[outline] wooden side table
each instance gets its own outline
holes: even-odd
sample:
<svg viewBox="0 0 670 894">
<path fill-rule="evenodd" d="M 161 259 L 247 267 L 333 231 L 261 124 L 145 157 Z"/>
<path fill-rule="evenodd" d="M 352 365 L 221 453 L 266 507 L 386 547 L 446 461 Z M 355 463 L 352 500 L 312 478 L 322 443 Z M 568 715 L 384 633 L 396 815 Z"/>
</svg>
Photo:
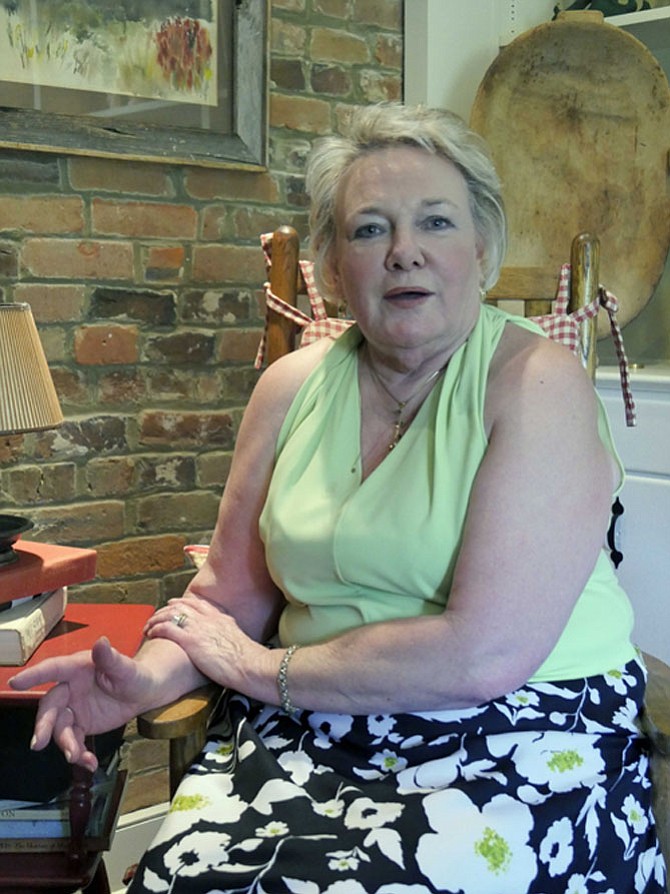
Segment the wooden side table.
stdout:
<svg viewBox="0 0 670 894">
<path fill-rule="evenodd" d="M 81 888 L 89 894 L 109 894 L 109 886 L 102 856 L 109 848 L 115 827 L 126 774 L 119 772 L 106 827 L 97 838 L 85 838 L 85 832 L 91 805 L 91 773 L 74 766 L 70 806 L 71 836 L 68 850 L 43 852 L 39 840 L 35 840 L 35 849 L 20 853 L 3 852 L 0 838 L 0 894 L 43 894 L 72 894 Z M 134 655 L 141 643 L 143 626 L 154 609 L 148 605 L 70 604 L 63 619 L 40 646 L 24 668 L 50 657 L 70 654 L 91 647 L 100 636 L 107 636 L 113 646 L 126 655 Z M 0 712 L 10 710 L 18 705 L 33 705 L 55 684 L 46 684 L 24 692 L 17 692 L 9 688 L 8 680 L 21 668 L 0 667 Z"/>
</svg>

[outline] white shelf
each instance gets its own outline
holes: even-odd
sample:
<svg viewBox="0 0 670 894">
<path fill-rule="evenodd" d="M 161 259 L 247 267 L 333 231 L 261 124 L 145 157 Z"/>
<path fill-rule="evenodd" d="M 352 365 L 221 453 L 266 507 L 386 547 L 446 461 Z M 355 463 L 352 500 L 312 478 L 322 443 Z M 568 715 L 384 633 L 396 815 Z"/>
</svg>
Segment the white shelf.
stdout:
<svg viewBox="0 0 670 894">
<path fill-rule="evenodd" d="M 670 5 L 632 13 L 606 17 L 605 21 L 609 24 L 624 28 L 635 37 L 647 45 L 652 52 L 667 51 L 670 46 Z"/>
</svg>

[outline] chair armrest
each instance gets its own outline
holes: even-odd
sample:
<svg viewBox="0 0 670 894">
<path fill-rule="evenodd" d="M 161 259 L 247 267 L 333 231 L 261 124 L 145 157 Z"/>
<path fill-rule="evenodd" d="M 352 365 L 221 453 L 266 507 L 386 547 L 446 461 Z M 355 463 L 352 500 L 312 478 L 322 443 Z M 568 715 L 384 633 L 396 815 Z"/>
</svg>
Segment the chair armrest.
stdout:
<svg viewBox="0 0 670 894">
<path fill-rule="evenodd" d="M 183 775 L 204 744 L 208 722 L 222 694 L 222 688 L 213 683 L 209 683 L 164 706 L 146 712 L 137 717 L 137 726 L 139 734 L 148 739 L 169 739 L 169 778 L 170 796 L 172 797 Z"/>
<path fill-rule="evenodd" d="M 648 670 L 648 678 L 642 722 L 643 729 L 650 739 L 654 750 L 665 756 L 670 755 L 670 666 L 654 656 L 642 653 Z"/>
</svg>

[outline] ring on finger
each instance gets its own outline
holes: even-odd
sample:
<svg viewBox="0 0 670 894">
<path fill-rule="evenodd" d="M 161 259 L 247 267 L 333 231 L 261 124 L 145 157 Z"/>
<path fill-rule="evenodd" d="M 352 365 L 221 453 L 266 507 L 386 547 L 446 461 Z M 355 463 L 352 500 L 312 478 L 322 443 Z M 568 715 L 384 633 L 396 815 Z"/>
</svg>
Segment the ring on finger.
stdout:
<svg viewBox="0 0 670 894">
<path fill-rule="evenodd" d="M 177 614 L 173 615 L 171 619 L 172 623 L 181 628 L 183 628 L 188 618 L 188 617 L 184 612 Z"/>
</svg>

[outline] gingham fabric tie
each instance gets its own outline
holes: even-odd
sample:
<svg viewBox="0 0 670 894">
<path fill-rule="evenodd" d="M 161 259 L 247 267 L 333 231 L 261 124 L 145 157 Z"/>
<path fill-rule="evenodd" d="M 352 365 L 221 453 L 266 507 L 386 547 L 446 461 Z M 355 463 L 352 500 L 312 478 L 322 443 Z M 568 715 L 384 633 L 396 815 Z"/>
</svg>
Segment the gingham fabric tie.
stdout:
<svg viewBox="0 0 670 894">
<path fill-rule="evenodd" d="M 313 273 L 313 262 L 301 259 L 298 261 L 301 274 L 305 284 L 312 316 L 306 314 L 297 308 L 290 305 L 272 292 L 269 281 L 264 284 L 266 307 L 286 317 L 302 330 L 300 345 L 305 346 L 324 337 L 336 338 L 352 325 L 354 321 L 350 319 L 333 318 L 328 316 L 323 299 L 316 286 Z M 255 361 L 255 369 L 261 368 L 264 361 L 267 339 L 267 317 Z M 272 233 L 260 235 L 263 250 L 268 274 L 271 266 L 271 251 Z"/>
<path fill-rule="evenodd" d="M 617 298 L 601 285 L 593 302 L 569 314 L 567 310 L 569 301 L 570 290 L 571 268 L 568 263 L 561 266 L 554 310 L 551 314 L 529 318 L 541 326 L 550 338 L 567 346 L 580 360 L 580 324 L 586 320 L 596 317 L 601 307 L 607 312 L 610 323 L 610 329 L 618 359 L 619 373 L 627 427 L 636 426 L 636 409 L 631 389 L 627 357 L 625 351 L 622 334 L 616 316 L 619 306 Z"/>
</svg>

